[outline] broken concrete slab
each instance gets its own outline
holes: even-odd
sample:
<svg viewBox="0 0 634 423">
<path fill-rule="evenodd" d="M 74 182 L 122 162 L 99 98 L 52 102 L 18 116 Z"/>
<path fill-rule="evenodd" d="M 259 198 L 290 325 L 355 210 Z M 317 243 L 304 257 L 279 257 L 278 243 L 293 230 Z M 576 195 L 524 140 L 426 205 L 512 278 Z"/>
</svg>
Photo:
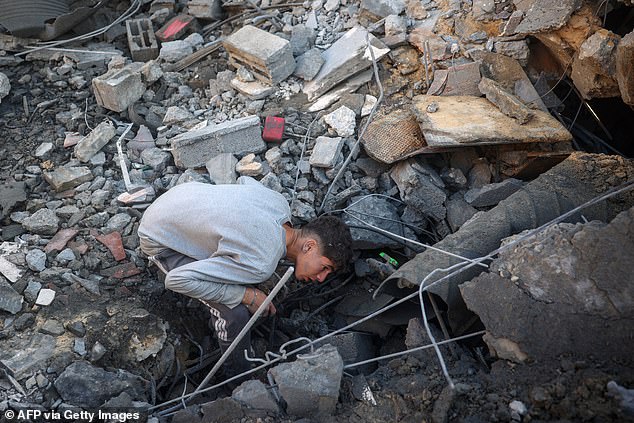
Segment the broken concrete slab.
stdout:
<svg viewBox="0 0 634 423">
<path fill-rule="evenodd" d="M 452 57 L 448 52 L 448 43 L 443 38 L 436 34 L 428 27 L 418 27 L 409 32 L 408 38 L 408 42 L 414 46 L 421 54 L 428 50 L 428 54 L 430 54 L 432 61 L 440 61 Z M 426 43 L 429 47 L 429 49 L 425 48 Z"/>
<path fill-rule="evenodd" d="M 50 184 L 53 189 L 57 192 L 62 192 L 78 186 L 85 182 L 92 180 L 93 176 L 90 168 L 81 166 L 75 167 L 60 167 L 51 172 L 44 172 L 43 176 L 46 182 Z"/>
<path fill-rule="evenodd" d="M 12 350 L 6 350 L 2 352 L 2 357 L 0 360 L 0 366 L 8 371 L 7 372 L 17 380 L 21 380 L 29 376 L 36 371 L 43 371 L 45 364 L 53 355 L 56 345 L 56 339 L 52 336 L 39 333 L 35 333 L 31 338 L 23 340 L 23 344 Z"/>
<path fill-rule="evenodd" d="M 581 0 L 563 0 L 554 4 L 548 0 L 535 0 L 532 4 L 525 12 L 525 16 L 521 23 L 516 27 L 515 32 L 519 34 L 532 34 L 555 30 L 564 26 L 568 21 L 570 17 L 581 5 Z"/>
<path fill-rule="evenodd" d="M 572 353 L 579 359 L 588 358 L 600 351 L 603 360 L 630 360 L 634 342 L 629 334 L 634 316 L 634 284 L 623 282 L 631 279 L 631 264 L 634 259 L 634 207 L 620 214 L 608 224 L 596 221 L 573 224 L 564 223 L 553 226 L 503 253 L 492 264 L 491 273 L 483 274 L 461 286 L 461 293 L 468 307 L 478 315 L 486 327 L 489 337 L 487 342 L 495 353 L 516 358 L 529 358 L 540 361 Z"/>
<path fill-rule="evenodd" d="M 99 105 L 109 110 L 117 112 L 121 112 L 128 109 L 127 108 L 142 97 L 146 89 L 142 81 L 141 75 L 138 70 L 138 66 L 133 63 L 120 69 L 114 69 L 110 70 L 104 74 L 96 77 L 92 81 L 92 85 L 96 100 Z"/>
<path fill-rule="evenodd" d="M 338 400 L 341 379 L 343 372 L 343 361 L 336 348 L 330 345 L 326 345 L 317 349 L 306 358 L 299 356 L 295 362 L 281 364 L 269 370 L 277 385 L 280 394 L 287 404 L 287 414 L 299 417 L 308 417 L 325 416 L 333 414 Z"/>
<path fill-rule="evenodd" d="M 475 207 L 484 207 L 497 205 L 501 201 L 505 199 L 523 187 L 523 182 L 516 179 L 510 178 L 498 183 L 488 184 L 478 188 L 472 188 L 465 193 L 464 198 L 466 202 Z"/>
<path fill-rule="evenodd" d="M 469 258 L 485 256 L 499 247 L 501 239 L 526 229 L 535 228 L 596 197 L 611 187 L 620 185 L 634 169 L 634 163 L 615 157 L 608 159 L 603 156 L 580 153 L 573 153 L 565 160 L 537 178 L 487 212 L 478 213 L 461 227 L 458 232 L 449 235 L 433 246 Z M 389 293 L 396 288 L 417 286 L 424 277 L 435 269 L 449 267 L 460 261 L 443 253 L 427 250 L 403 265 L 383 283 L 382 289 Z M 481 272 L 479 268 L 473 267 L 445 279 L 428 290 L 439 296 L 448 306 L 448 319 L 452 328 L 459 333 L 466 331 L 474 315 L 467 311 L 458 289 L 459 284 L 471 279 Z M 612 201 L 584 209 L 583 214 L 588 219 L 608 220 L 616 214 L 634 205 L 634 195 L 621 195 L 617 201 Z M 596 181 L 614 177 L 613 183 L 598 188 Z M 577 215 L 570 220 L 581 220 L 581 216 Z"/>
<path fill-rule="evenodd" d="M 225 39 L 223 45 L 230 57 L 229 63 L 237 68 L 243 66 L 249 69 L 257 79 L 269 84 L 277 84 L 292 74 L 296 65 L 291 46 L 289 41 L 251 25 L 246 25 Z"/>
<path fill-rule="evenodd" d="M 0 310 L 6 311 L 12 314 L 15 314 L 21 311 L 22 307 L 23 299 L 22 295 L 15 291 L 12 286 L 3 279 L 0 279 Z M 0 260 L 6 260 L 2 257 L 0 257 Z M 2 267 L 2 263 L 0 263 L 0 268 Z"/>
<path fill-rule="evenodd" d="M 516 119 L 518 123 L 523 124 L 529 121 L 533 114 L 523 103 L 510 93 L 505 90 L 501 85 L 489 78 L 483 77 L 478 85 L 480 92 L 486 96 L 487 100 L 494 104 L 506 115 Z"/>
<path fill-rule="evenodd" d="M 390 51 L 384 44 L 362 27 L 357 26 L 347 32 L 327 49 L 322 54 L 325 61 L 319 72 L 312 81 L 306 83 L 303 88 L 303 92 L 308 96 L 309 101 L 314 100 L 344 80 L 371 66 L 373 61 L 368 48 L 371 48 L 377 61 Z M 370 47 L 366 44 L 366 33 L 369 37 Z"/>
<path fill-rule="evenodd" d="M 325 109 L 336 102 L 339 101 L 341 97 L 347 93 L 352 93 L 364 84 L 370 81 L 373 76 L 372 70 L 368 70 L 362 72 L 355 76 L 338 85 L 323 95 L 316 101 L 307 108 L 307 111 L 312 112 L 317 112 Z"/>
<path fill-rule="evenodd" d="M 98 407 L 108 400 L 124 392 L 131 396 L 133 400 L 148 401 L 149 382 L 140 377 L 121 369 L 112 372 L 96 367 L 85 361 L 76 361 L 68 366 L 59 376 L 54 383 L 55 388 L 66 403 L 85 408 Z"/>
<path fill-rule="evenodd" d="M 463 146 L 475 144 L 479 145 L 542 142 L 554 143 L 572 141 L 572 136 L 563 125 L 549 114 L 535 110 L 533 119 L 521 126 L 516 120 L 505 115 L 496 107 L 486 99 L 477 97 L 461 96 L 444 97 L 420 95 L 413 98 L 412 109 L 418 120 L 427 144 L 431 147 L 440 147 Z M 434 113 L 430 113 L 426 110 L 431 103 L 436 103 L 439 107 Z"/>
<path fill-rule="evenodd" d="M 87 162 L 105 146 L 116 134 L 116 129 L 110 121 L 104 121 L 96 127 L 86 136 L 79 141 L 75 146 L 74 153 L 79 160 L 83 162 Z"/>
<path fill-rule="evenodd" d="M 342 148 L 344 143 L 341 137 L 332 138 L 330 137 L 321 136 L 316 139 L 314 148 L 309 160 L 310 165 L 315 167 L 332 168 L 335 166 L 340 156 Z"/>
<path fill-rule="evenodd" d="M 205 165 L 212 182 L 216 184 L 236 184 L 237 176 L 235 169 L 238 161 L 232 153 L 222 153 L 210 159 Z"/>
<path fill-rule="evenodd" d="M 222 153 L 232 153 L 238 155 L 242 155 L 250 153 L 260 153 L 266 150 L 266 145 L 261 136 L 260 122 L 258 116 L 248 116 L 215 125 L 211 125 L 201 129 L 186 132 L 171 139 L 172 153 L 176 166 L 183 168 L 191 168 L 204 166 L 208 160 Z"/>
<path fill-rule="evenodd" d="M 623 102 L 631 106 L 634 106 L 634 79 L 631 75 L 632 68 L 632 63 L 634 63 L 634 30 L 624 36 L 620 41 L 617 47 L 616 58 L 616 77 Z"/>
<path fill-rule="evenodd" d="M 515 95 L 528 107 L 533 109 L 538 108 L 544 112 L 549 113 L 548 109 L 542 100 L 541 97 L 524 71 L 521 65 L 514 59 L 498 53 L 493 53 L 485 51 L 479 51 L 471 53 L 474 58 L 481 61 L 481 74 L 499 83 L 506 91 Z"/>
<path fill-rule="evenodd" d="M 582 43 L 572 65 L 571 77 L 575 86 L 579 91 L 583 97 L 587 99 L 613 97 L 620 95 L 619 86 L 615 76 L 616 74 L 616 56 L 617 46 L 621 37 L 603 28 L 597 31 Z"/>
</svg>

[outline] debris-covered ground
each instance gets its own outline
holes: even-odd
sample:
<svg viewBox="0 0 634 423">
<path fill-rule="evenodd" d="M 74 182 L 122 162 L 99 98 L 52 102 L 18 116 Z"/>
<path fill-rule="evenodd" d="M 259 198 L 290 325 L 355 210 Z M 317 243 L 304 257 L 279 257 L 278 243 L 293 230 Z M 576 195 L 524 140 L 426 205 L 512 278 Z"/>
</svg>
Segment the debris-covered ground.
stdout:
<svg viewBox="0 0 634 423">
<path fill-rule="evenodd" d="M 49 10 L 24 0 L 6 3 L 0 14 L 0 229 L 0 421 L 37 421 L 35 411 L 60 413 L 64 421 L 88 421 L 81 411 L 144 412 L 121 421 L 226 422 L 285 421 L 465 421 L 634 421 L 634 193 L 634 147 L 634 6 L 631 1 L 548 1 L 342 0 L 284 3 L 269 0 L 225 3 L 201 0 L 51 2 Z M 352 228 L 356 259 L 349 269 L 316 286 L 291 280 L 275 299 L 278 316 L 258 320 L 251 339 L 258 369 L 242 384 L 233 382 L 180 401 L 199 387 L 221 355 L 203 304 L 166 290 L 140 251 L 136 230 L 144 209 L 169 188 L 186 182 L 233 183 L 243 174 L 286 196 L 298 227 L 324 212 L 341 216 Z M 262 289 L 270 290 L 290 265 L 284 261 Z M 431 333 L 436 341 L 461 338 L 432 349 Z M 200 388 L 223 383 L 222 372 Z"/>
</svg>

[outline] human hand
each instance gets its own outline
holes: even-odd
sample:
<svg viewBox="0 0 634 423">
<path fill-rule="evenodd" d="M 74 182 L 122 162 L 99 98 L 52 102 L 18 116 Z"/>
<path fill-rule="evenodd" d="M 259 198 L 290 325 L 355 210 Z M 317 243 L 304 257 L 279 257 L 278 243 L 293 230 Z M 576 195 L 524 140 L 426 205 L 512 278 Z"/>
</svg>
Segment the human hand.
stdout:
<svg viewBox="0 0 634 423">
<path fill-rule="evenodd" d="M 242 303 L 246 306 L 248 311 L 252 314 L 254 314 L 267 297 L 261 290 L 254 288 L 247 288 L 244 295 Z M 276 309 L 272 302 L 263 310 L 261 314 L 262 317 L 272 316 L 276 314 Z"/>
</svg>

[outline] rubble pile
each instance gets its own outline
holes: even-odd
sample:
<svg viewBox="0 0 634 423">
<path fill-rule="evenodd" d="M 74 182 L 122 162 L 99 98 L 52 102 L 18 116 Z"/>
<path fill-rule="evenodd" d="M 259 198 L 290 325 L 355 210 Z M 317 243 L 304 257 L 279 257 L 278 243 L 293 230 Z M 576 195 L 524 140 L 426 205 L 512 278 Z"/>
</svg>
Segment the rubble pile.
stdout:
<svg viewBox="0 0 634 423">
<path fill-rule="evenodd" d="M 158 0 L 109 2 L 108 6 L 60 11 L 52 35 L 50 20 L 29 28 L 0 16 L 0 121 L 5 135 L 0 146 L 0 410 L 130 407 L 144 409 L 193 391 L 219 356 L 201 305 L 165 290 L 140 252 L 137 229 L 145 207 L 171 187 L 192 181 L 216 184 L 235 183 L 238 176 L 250 176 L 288 198 L 295 224 L 301 225 L 324 213 L 339 214 L 351 227 L 356 255 L 352 273 L 319 288 L 294 285 L 281 296 L 278 319 L 259 326 L 259 357 L 297 336 L 318 337 L 376 311 L 418 285 L 431 272 L 458 262 L 421 245 L 433 244 L 472 259 L 496 250 L 506 237 L 531 229 L 634 178 L 633 163 L 620 156 L 574 153 L 573 148 L 612 153 L 619 150 L 576 122 L 583 105 L 595 115 L 589 100 L 610 99 L 627 109 L 634 106 L 634 79 L 631 73 L 634 33 L 625 15 L 633 10 L 628 2 L 435 0 L 318 0 L 299 3 Z M 454 335 L 485 328 L 484 343 L 442 346 L 457 387 L 449 389 L 431 349 L 365 367 L 351 380 L 346 366 L 375 356 L 429 344 L 418 317 L 419 304 L 330 339 L 312 354 L 272 367 L 265 376 L 245 382 L 227 396 L 216 390 L 171 417 L 173 421 L 248 421 L 298 418 L 438 421 L 474 415 L 474 421 L 549 419 L 624 418 L 624 393 L 634 382 L 631 364 L 631 237 L 632 193 L 610 200 L 603 213 L 577 215 L 496 257 L 485 273 L 464 274 L 428 297 L 440 304 L 433 320 Z M 72 12 L 77 25 L 74 43 L 40 44 L 37 39 L 63 39 L 63 13 Z M 522 363 L 519 380 L 506 368 L 507 360 Z M 566 114 L 566 100 L 573 91 L 576 110 Z M 594 396 L 597 400 L 577 408 L 565 405 Z M 599 134 L 611 136 L 598 117 Z M 609 30 L 601 11 L 613 21 Z M 565 379 L 553 376 L 562 366 Z"/>
</svg>

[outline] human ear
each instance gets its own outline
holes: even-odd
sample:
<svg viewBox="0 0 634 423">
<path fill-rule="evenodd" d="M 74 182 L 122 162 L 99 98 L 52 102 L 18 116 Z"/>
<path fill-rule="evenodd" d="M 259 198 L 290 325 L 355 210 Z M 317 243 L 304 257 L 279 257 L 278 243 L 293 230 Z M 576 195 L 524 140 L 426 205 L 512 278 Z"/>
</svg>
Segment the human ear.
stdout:
<svg viewBox="0 0 634 423">
<path fill-rule="evenodd" d="M 312 239 L 309 239 L 305 241 L 302 248 L 303 253 L 305 253 L 309 252 L 312 248 L 316 246 L 316 241 Z"/>
</svg>

